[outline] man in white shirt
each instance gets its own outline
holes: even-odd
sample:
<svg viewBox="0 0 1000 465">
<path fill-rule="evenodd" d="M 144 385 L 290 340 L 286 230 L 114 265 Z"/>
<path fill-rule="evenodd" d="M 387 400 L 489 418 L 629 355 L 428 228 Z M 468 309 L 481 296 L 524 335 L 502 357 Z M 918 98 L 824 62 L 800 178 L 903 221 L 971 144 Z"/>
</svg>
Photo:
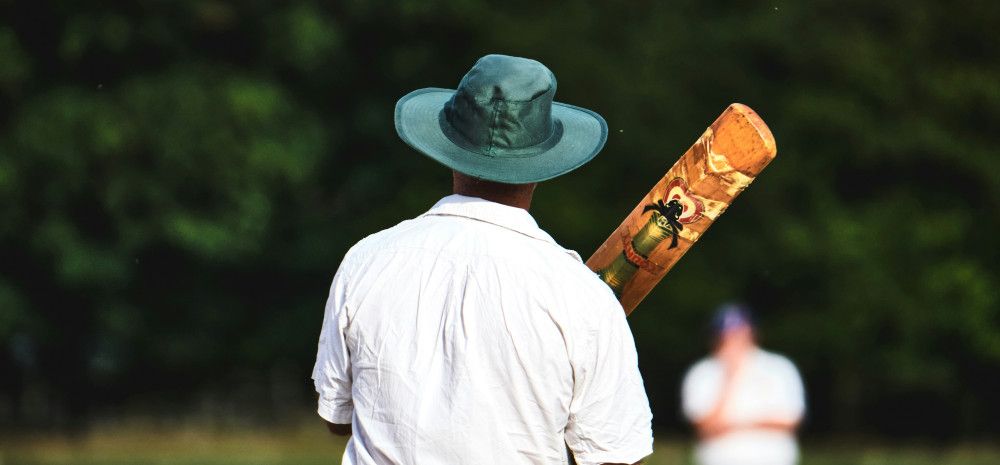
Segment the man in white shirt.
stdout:
<svg viewBox="0 0 1000 465">
<path fill-rule="evenodd" d="M 453 192 L 422 215 L 365 238 L 348 251 L 334 279 L 328 299 L 313 377 L 319 397 L 318 413 L 336 434 L 351 434 L 343 459 L 344 464 L 567 464 L 573 456 L 578 464 L 635 463 L 652 452 L 651 414 L 638 368 L 634 343 L 623 312 L 612 291 L 587 268 L 576 253 L 562 248 L 528 214 L 535 183 L 570 171 L 594 157 L 606 140 L 607 126 L 596 113 L 552 101 L 556 82 L 550 70 L 533 60 L 491 54 L 480 59 L 455 90 L 423 89 L 404 96 L 396 107 L 396 129 L 406 143 L 454 170 Z"/>
<path fill-rule="evenodd" d="M 682 388 L 682 401 L 684 413 L 697 429 L 700 440 L 695 452 L 696 461 L 702 465 L 794 465 L 798 458 L 795 431 L 805 411 L 804 392 L 800 376 L 793 363 L 783 356 L 765 351 L 756 345 L 750 314 L 744 307 L 729 303 L 720 308 L 713 322 L 717 343 L 713 356 L 699 361 L 686 374 Z"/>
</svg>

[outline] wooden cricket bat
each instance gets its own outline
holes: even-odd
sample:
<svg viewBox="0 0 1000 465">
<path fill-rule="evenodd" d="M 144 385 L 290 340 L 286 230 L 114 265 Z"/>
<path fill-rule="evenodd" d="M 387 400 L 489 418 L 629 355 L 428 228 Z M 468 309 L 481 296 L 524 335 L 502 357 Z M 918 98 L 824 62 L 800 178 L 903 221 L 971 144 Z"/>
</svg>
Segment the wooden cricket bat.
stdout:
<svg viewBox="0 0 1000 465">
<path fill-rule="evenodd" d="M 754 111 L 745 105 L 733 103 L 721 114 L 637 205 L 621 224 L 586 262 L 617 295 L 626 313 L 630 313 L 688 250 L 776 155 L 776 144 L 768 127 Z"/>
</svg>

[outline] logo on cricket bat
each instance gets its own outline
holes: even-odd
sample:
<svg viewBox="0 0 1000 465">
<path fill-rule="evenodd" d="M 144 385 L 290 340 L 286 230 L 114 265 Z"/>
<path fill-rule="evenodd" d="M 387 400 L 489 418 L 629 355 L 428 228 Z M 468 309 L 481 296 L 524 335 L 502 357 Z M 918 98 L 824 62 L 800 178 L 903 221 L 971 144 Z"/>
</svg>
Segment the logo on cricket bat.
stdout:
<svg viewBox="0 0 1000 465">
<path fill-rule="evenodd" d="M 664 197 L 643 207 L 643 213 L 652 212 L 648 220 L 640 230 L 631 238 L 623 237 L 623 252 L 611 264 L 598 272 L 600 278 L 611 287 L 616 295 L 620 296 L 623 288 L 639 268 L 655 274 L 659 266 L 649 260 L 649 256 L 656 246 L 668 237 L 672 238 L 668 250 L 677 247 L 679 234 L 686 224 L 696 222 L 703 216 L 704 204 L 701 200 L 693 196 L 683 178 L 674 178 L 666 187 Z"/>
<path fill-rule="evenodd" d="M 704 211 L 704 205 L 701 200 L 691 195 L 687 185 L 682 178 L 675 178 L 667 185 L 665 197 L 644 207 L 643 213 L 650 211 L 654 212 L 651 218 L 664 232 L 672 238 L 670 248 L 676 248 L 679 233 L 683 228 L 683 224 L 689 224 L 699 220 L 702 216 Z M 646 227 L 643 231 L 651 232 Z M 653 235 L 659 237 L 659 233 Z"/>
<path fill-rule="evenodd" d="M 685 224 L 693 223 L 701 219 L 705 209 L 704 203 L 699 199 L 691 195 L 687 185 L 682 178 L 674 178 L 667 186 L 665 198 L 669 201 L 676 201 L 682 206 L 682 210 L 680 214 L 677 218 L 680 223 Z M 664 202 L 661 199 L 660 203 Z"/>
</svg>

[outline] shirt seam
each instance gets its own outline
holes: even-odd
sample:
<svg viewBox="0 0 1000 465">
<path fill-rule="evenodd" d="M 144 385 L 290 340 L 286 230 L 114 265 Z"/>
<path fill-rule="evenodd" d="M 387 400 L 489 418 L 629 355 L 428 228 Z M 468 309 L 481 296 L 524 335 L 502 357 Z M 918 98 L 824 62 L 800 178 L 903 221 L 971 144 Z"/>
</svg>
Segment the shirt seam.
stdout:
<svg viewBox="0 0 1000 465">
<path fill-rule="evenodd" d="M 328 401 L 322 397 L 319 397 L 317 412 L 321 418 L 331 423 L 342 424 L 350 423 L 352 418 L 354 409 L 352 404 L 348 403 L 342 405 L 338 405 L 332 401 Z"/>
<path fill-rule="evenodd" d="M 495 226 L 499 227 L 512 232 L 546 243 L 551 244 L 563 250 L 567 250 L 560 246 L 550 237 L 540 237 L 524 231 L 519 228 L 514 227 L 485 219 L 456 213 L 436 212 L 429 212 L 420 216 L 446 216 L 466 219 Z M 535 227 L 541 232 L 540 228 Z"/>
<path fill-rule="evenodd" d="M 584 452 L 579 454 L 573 452 L 574 456 L 581 465 L 591 464 L 614 463 L 634 463 L 652 454 L 653 448 L 648 445 L 639 447 L 618 449 L 612 452 Z"/>
<path fill-rule="evenodd" d="M 381 247 L 377 251 L 367 252 L 354 252 L 361 255 L 358 260 L 374 256 L 381 253 L 399 250 L 416 250 L 426 252 L 435 253 L 438 258 L 445 259 L 451 262 L 456 262 L 456 257 L 446 255 L 442 255 L 441 250 L 437 248 L 433 248 L 404 245 L 390 245 Z M 458 255 L 462 257 L 489 258 L 505 263 L 511 263 L 518 262 L 518 260 L 503 255 L 499 255 L 478 253 L 467 253 Z M 556 250 L 562 254 L 571 255 L 570 252 L 553 243 L 552 245 L 560 250 Z M 569 258 L 574 265 L 585 266 L 584 264 L 570 256 Z M 344 278 L 351 277 L 348 273 Z"/>
</svg>

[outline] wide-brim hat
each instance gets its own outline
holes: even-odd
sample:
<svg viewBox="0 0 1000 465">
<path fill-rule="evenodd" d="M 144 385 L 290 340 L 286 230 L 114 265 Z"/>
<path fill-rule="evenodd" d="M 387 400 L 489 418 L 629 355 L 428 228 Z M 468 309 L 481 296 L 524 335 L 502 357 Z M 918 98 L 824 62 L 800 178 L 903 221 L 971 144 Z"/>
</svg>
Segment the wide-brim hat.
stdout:
<svg viewBox="0 0 1000 465">
<path fill-rule="evenodd" d="M 397 103 L 395 110 L 395 127 L 402 140 L 418 151 L 454 170 L 473 177 L 502 183 L 519 184 L 543 181 L 567 173 L 591 160 L 603 147 L 607 139 L 607 124 L 601 116 L 591 110 L 553 101 L 557 83 L 552 72 L 536 60 L 499 55 L 488 55 L 478 60 L 456 89 L 432 88 L 419 89 L 404 96 Z"/>
</svg>

